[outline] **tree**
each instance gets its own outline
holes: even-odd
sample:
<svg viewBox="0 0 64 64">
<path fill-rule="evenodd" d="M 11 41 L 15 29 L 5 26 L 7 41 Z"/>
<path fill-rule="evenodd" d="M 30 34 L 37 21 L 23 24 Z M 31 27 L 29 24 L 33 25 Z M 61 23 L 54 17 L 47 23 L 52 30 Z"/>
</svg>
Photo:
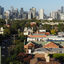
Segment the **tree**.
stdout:
<svg viewBox="0 0 64 64">
<path fill-rule="evenodd" d="M 0 19 L 0 27 L 3 27 L 5 23 L 5 20 L 4 19 Z"/>
<path fill-rule="evenodd" d="M 59 54 L 53 54 L 53 58 L 56 58 L 54 59 L 59 60 L 59 62 L 64 63 L 64 54 L 61 54 L 57 53 Z"/>
<path fill-rule="evenodd" d="M 9 37 L 10 33 L 10 29 L 9 28 L 5 28 L 4 31 L 4 35 L 8 35 Z"/>
<path fill-rule="evenodd" d="M 55 29 L 52 29 L 51 32 L 51 34 L 55 35 L 56 33 Z"/>
<path fill-rule="evenodd" d="M 61 32 L 64 31 L 64 24 L 59 24 L 58 26 L 58 30 Z"/>
</svg>

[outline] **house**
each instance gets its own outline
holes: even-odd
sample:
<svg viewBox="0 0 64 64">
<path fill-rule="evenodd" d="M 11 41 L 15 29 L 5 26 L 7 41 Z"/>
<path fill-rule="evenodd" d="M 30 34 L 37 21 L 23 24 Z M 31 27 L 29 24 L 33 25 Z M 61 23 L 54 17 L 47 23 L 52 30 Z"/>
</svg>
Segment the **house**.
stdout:
<svg viewBox="0 0 64 64">
<path fill-rule="evenodd" d="M 59 46 L 52 42 L 50 42 L 46 44 L 42 47 L 45 48 L 59 48 Z"/>
<path fill-rule="evenodd" d="M 36 25 L 36 22 L 31 22 L 30 25 L 32 26 Z"/>
<path fill-rule="evenodd" d="M 48 40 L 46 41 L 64 41 L 64 37 L 61 37 L 53 35 L 48 35 L 47 38 Z"/>
<path fill-rule="evenodd" d="M 25 27 L 24 30 L 24 35 L 29 35 L 33 33 L 33 30 L 30 28 Z"/>
<path fill-rule="evenodd" d="M 38 30 L 33 34 L 37 34 L 41 35 L 45 34 L 43 35 L 50 35 L 50 32 L 46 32 L 46 30 L 39 30 L 38 32 Z"/>
<path fill-rule="evenodd" d="M 64 32 L 58 32 L 58 36 L 64 36 Z"/>
<path fill-rule="evenodd" d="M 55 60 L 55 58 L 51 58 L 47 55 L 49 54 L 34 54 L 38 57 L 35 57 L 30 60 L 30 64 L 60 64 L 59 61 Z"/>
<path fill-rule="evenodd" d="M 44 40 L 44 38 L 48 37 L 45 35 L 33 34 L 35 35 L 28 35 L 27 40 L 28 41 L 40 41 Z"/>
<path fill-rule="evenodd" d="M 43 54 L 48 53 L 49 54 L 60 53 L 64 53 L 64 48 L 41 48 L 43 47 L 35 49 L 33 53 L 31 54 Z"/>
<path fill-rule="evenodd" d="M 24 45 L 25 50 L 27 47 L 27 49 L 30 48 L 34 47 L 36 45 L 31 42 L 27 43 L 29 44 Z"/>
<path fill-rule="evenodd" d="M 27 43 L 29 44 L 24 45 L 24 50 L 25 48 L 26 53 L 30 53 L 34 50 L 35 46 L 36 45 L 31 42 Z"/>
</svg>

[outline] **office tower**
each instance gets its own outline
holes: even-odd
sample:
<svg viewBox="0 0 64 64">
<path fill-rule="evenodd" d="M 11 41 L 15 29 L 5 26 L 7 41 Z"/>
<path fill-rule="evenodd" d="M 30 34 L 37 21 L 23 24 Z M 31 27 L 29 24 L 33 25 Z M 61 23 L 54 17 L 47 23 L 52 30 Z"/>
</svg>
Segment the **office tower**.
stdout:
<svg viewBox="0 0 64 64">
<path fill-rule="evenodd" d="M 17 8 L 16 7 L 15 13 L 15 17 L 18 18 L 19 13 Z"/>
<path fill-rule="evenodd" d="M 36 8 L 32 7 L 32 10 L 33 18 L 37 17 L 36 16 Z"/>
<path fill-rule="evenodd" d="M 19 13 L 17 8 L 13 10 L 15 11 L 12 12 L 12 17 L 13 19 L 18 18 Z"/>
<path fill-rule="evenodd" d="M 41 9 L 39 11 L 39 18 L 40 20 L 44 19 L 44 11 L 45 10 Z"/>
<path fill-rule="evenodd" d="M 0 6 L 0 15 L 3 15 L 4 11 L 4 8 Z"/>
<path fill-rule="evenodd" d="M 36 8 L 32 7 L 29 12 L 30 14 L 31 12 L 31 19 L 34 18 L 36 18 Z"/>
<path fill-rule="evenodd" d="M 58 12 L 54 11 L 50 13 L 50 16 L 54 19 L 58 19 Z"/>
<path fill-rule="evenodd" d="M 15 7 L 11 6 L 11 12 L 14 12 L 14 8 Z"/>
<path fill-rule="evenodd" d="M 31 11 L 29 11 L 28 14 L 28 19 L 31 19 Z"/>
<path fill-rule="evenodd" d="M 8 10 L 7 12 L 6 10 L 4 14 L 6 19 L 10 19 L 10 11 Z"/>
<path fill-rule="evenodd" d="M 24 12 L 23 8 L 20 9 L 19 18 L 23 19 L 21 18 L 23 18 L 23 14 Z"/>
<path fill-rule="evenodd" d="M 64 20 L 64 14 L 62 13 L 60 13 L 60 20 Z"/>
<path fill-rule="evenodd" d="M 20 14 L 22 14 L 24 11 L 22 7 L 20 10 Z"/>
<path fill-rule="evenodd" d="M 37 11 L 36 14 L 36 19 L 39 19 L 39 15 Z"/>
<path fill-rule="evenodd" d="M 61 9 L 61 13 L 64 13 L 64 7 L 62 5 Z"/>
<path fill-rule="evenodd" d="M 4 16 L 4 8 L 0 6 L 0 18 L 3 18 Z"/>
<path fill-rule="evenodd" d="M 28 17 L 28 13 L 26 12 L 23 13 L 23 18 L 21 19 L 27 19 Z"/>
</svg>

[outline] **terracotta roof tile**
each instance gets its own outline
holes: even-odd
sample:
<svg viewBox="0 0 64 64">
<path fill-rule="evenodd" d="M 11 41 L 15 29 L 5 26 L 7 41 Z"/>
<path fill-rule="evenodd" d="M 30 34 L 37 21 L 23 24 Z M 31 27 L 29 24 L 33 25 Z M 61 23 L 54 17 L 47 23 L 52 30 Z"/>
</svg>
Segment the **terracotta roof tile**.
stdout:
<svg viewBox="0 0 64 64">
<path fill-rule="evenodd" d="M 42 47 L 47 48 L 59 48 L 59 46 L 52 42 L 46 44 Z"/>
<path fill-rule="evenodd" d="M 28 35 L 28 37 L 36 37 L 34 38 L 39 37 L 46 37 L 46 35 Z"/>
</svg>

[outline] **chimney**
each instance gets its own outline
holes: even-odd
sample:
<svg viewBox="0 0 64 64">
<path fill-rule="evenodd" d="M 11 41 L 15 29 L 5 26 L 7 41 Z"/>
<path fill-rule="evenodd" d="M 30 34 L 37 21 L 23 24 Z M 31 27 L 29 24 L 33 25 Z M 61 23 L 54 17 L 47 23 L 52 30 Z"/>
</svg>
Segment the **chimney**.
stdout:
<svg viewBox="0 0 64 64">
<path fill-rule="evenodd" d="M 28 49 L 28 53 L 31 54 L 31 49 Z"/>
<path fill-rule="evenodd" d="M 50 62 L 50 58 L 46 52 L 45 55 L 46 62 Z"/>
</svg>

